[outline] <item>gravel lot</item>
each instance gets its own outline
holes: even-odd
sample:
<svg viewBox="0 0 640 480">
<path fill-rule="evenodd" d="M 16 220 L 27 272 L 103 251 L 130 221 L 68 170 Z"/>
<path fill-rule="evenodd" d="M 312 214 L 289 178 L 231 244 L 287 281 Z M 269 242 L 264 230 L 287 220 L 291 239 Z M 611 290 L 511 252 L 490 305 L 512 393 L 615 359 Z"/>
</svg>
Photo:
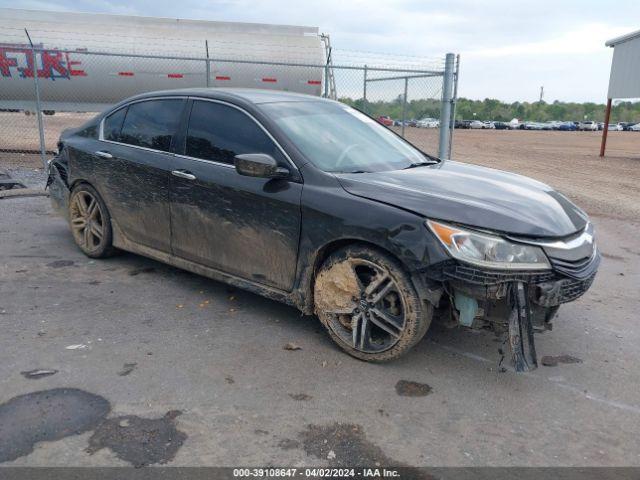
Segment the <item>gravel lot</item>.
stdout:
<svg viewBox="0 0 640 480">
<path fill-rule="evenodd" d="M 593 215 L 605 259 L 593 288 L 583 299 L 562 307 L 553 331 L 537 336 L 538 355 L 569 355 L 583 362 L 541 368 L 528 374 L 497 371 L 498 345 L 491 334 L 435 326 L 411 353 L 396 363 L 374 366 L 350 358 L 336 349 L 317 321 L 281 304 L 128 253 L 106 261 L 90 261 L 74 246 L 66 223 L 53 214 L 46 197 L 0 199 L 0 362 L 0 418 L 5 422 L 0 429 L 0 460 L 5 465 L 140 465 L 163 462 L 173 465 L 329 465 L 389 463 L 411 465 L 556 465 L 640 465 L 640 372 L 640 330 L 637 325 L 640 279 L 639 135 L 629 132 L 611 133 L 608 159 L 597 158 L 599 135 L 579 132 L 456 131 L 454 158 L 511 170 L 546 181 L 570 196 Z M 39 179 L 37 157 L 0 154 L 0 166 L 35 183 Z M 437 132 L 409 129 L 409 137 L 428 146 Z M 140 451 L 139 440 L 151 427 L 158 434 Z M 23 374 L 38 369 L 57 370 L 51 375 Z M 47 417 L 46 431 L 29 421 Z M 295 343 L 300 350 L 285 350 L 286 343 Z M 410 388 L 402 380 L 425 385 Z M 77 421 L 70 432 L 64 422 Z M 40 436 L 28 435 L 28 425 Z"/>
</svg>

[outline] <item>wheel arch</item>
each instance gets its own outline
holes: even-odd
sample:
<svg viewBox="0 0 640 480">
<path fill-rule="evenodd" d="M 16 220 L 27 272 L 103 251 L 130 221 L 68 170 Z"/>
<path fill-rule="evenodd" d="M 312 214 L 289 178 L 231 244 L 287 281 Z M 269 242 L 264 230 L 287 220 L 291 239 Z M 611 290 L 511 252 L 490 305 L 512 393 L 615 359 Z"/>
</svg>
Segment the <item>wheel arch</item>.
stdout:
<svg viewBox="0 0 640 480">
<path fill-rule="evenodd" d="M 100 193 L 92 183 L 85 179 L 79 178 L 81 179 L 75 179 L 69 186 L 69 191 L 71 192 L 78 186 L 82 184 L 85 184 L 91 187 L 99 193 Z"/>
</svg>

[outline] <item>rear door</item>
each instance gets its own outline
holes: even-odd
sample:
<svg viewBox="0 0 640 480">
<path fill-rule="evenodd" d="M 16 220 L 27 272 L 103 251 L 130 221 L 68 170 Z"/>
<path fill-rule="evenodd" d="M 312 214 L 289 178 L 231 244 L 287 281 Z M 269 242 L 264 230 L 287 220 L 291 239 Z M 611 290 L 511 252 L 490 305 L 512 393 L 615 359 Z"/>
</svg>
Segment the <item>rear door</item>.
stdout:
<svg viewBox="0 0 640 480">
<path fill-rule="evenodd" d="M 174 140 L 186 102 L 186 98 L 164 98 L 145 100 L 129 104 L 104 119 L 99 151 L 95 152 L 96 160 L 100 161 L 106 169 L 102 173 L 102 193 L 116 225 L 129 240 L 167 253 L 171 251 L 169 195 L 169 178 L 174 146 Z"/>
<path fill-rule="evenodd" d="M 193 100 L 183 137 L 183 144 L 175 159 L 173 174 L 170 178 L 172 237 L 172 248 L 175 255 L 206 265 L 243 278 L 284 290 L 291 290 L 294 280 L 301 220 L 300 203 L 302 184 L 298 181 L 283 179 L 266 179 L 242 176 L 236 172 L 233 163 L 235 154 L 252 153 L 267 153 L 291 170 L 295 168 L 269 134 L 246 112 L 232 105 L 214 101 Z"/>
</svg>

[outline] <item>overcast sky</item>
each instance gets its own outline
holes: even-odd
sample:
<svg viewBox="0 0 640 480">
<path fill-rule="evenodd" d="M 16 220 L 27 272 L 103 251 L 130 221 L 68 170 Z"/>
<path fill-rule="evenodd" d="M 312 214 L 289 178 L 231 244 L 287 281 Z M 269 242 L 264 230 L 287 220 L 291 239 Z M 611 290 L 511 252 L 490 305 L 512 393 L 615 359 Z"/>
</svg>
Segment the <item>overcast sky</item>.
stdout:
<svg viewBox="0 0 640 480">
<path fill-rule="evenodd" d="M 365 0 L 361 1 L 337 0 L 272 0 L 178 0 L 0 0 L 1 7 L 109 13 L 211 20 L 287 24 L 316 26 L 330 35 L 335 48 L 353 50 L 419 56 L 431 58 L 450 52 L 461 53 L 461 73 L 459 95 L 475 99 L 494 98 L 509 101 L 534 101 L 538 98 L 540 86 L 545 85 L 545 100 L 605 102 L 612 51 L 603 45 L 606 40 L 640 28 L 640 0 L 605 1 L 601 0 L 508 1 L 440 0 Z"/>
</svg>

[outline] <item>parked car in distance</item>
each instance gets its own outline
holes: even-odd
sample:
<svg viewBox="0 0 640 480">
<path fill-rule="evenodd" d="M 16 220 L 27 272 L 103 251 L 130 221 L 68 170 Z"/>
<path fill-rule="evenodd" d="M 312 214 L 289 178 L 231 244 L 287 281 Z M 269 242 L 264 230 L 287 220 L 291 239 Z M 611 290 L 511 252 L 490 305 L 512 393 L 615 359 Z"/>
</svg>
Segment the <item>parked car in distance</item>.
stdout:
<svg viewBox="0 0 640 480">
<path fill-rule="evenodd" d="M 543 129 L 543 125 L 541 123 L 537 122 L 526 122 L 524 125 L 524 129 L 527 130 L 541 130 Z"/>
<path fill-rule="evenodd" d="M 583 131 L 597 131 L 598 129 L 598 123 L 593 121 L 583 121 L 579 123 L 578 130 Z"/>
<path fill-rule="evenodd" d="M 497 122 L 493 122 L 494 128 L 499 130 L 503 130 L 511 128 L 510 127 L 510 125 L 508 123 L 499 121 Z"/>
<path fill-rule="evenodd" d="M 454 125 L 456 129 L 457 128 L 464 129 L 469 129 L 471 121 L 469 120 L 456 120 Z"/>
<path fill-rule="evenodd" d="M 619 122 L 618 124 L 622 126 L 623 131 L 628 131 L 633 124 L 634 126 L 634 123 L 632 122 Z"/>
<path fill-rule="evenodd" d="M 629 131 L 640 131 L 640 123 L 636 124 L 635 124 L 629 127 Z"/>
<path fill-rule="evenodd" d="M 558 125 L 557 130 L 564 131 L 576 131 L 577 128 L 574 122 L 563 122 Z"/>
<path fill-rule="evenodd" d="M 389 116 L 379 116 L 377 119 L 378 122 L 385 126 L 393 126 L 394 122 Z"/>
<path fill-rule="evenodd" d="M 107 258 L 121 248 L 295 306 L 307 315 L 316 314 L 336 344 L 357 359 L 380 362 L 398 358 L 414 346 L 426 333 L 434 316 L 454 320 L 462 327 L 492 329 L 503 338 L 517 372 L 537 368 L 533 332 L 547 330 L 560 305 L 577 299 L 590 288 L 600 261 L 592 226 L 586 214 L 560 193 L 535 180 L 502 171 L 432 157 L 359 111 L 336 101 L 283 91 L 203 88 L 150 92 L 123 101 L 78 128 L 67 130 L 59 137 L 59 152 L 49 163 L 47 184 L 53 206 L 68 219 L 74 242 L 90 258 Z"/>
<path fill-rule="evenodd" d="M 608 125 L 608 130 L 611 131 L 623 131 L 624 129 L 622 125 L 618 123 L 615 124 L 611 123 L 609 124 Z"/>
<path fill-rule="evenodd" d="M 470 122 L 469 127 L 471 129 L 484 129 L 486 128 L 486 124 L 485 126 L 484 122 L 478 120 L 474 120 Z"/>
<path fill-rule="evenodd" d="M 424 118 L 418 121 L 416 126 L 420 128 L 438 128 L 440 123 L 439 120 L 432 118 Z"/>
</svg>

